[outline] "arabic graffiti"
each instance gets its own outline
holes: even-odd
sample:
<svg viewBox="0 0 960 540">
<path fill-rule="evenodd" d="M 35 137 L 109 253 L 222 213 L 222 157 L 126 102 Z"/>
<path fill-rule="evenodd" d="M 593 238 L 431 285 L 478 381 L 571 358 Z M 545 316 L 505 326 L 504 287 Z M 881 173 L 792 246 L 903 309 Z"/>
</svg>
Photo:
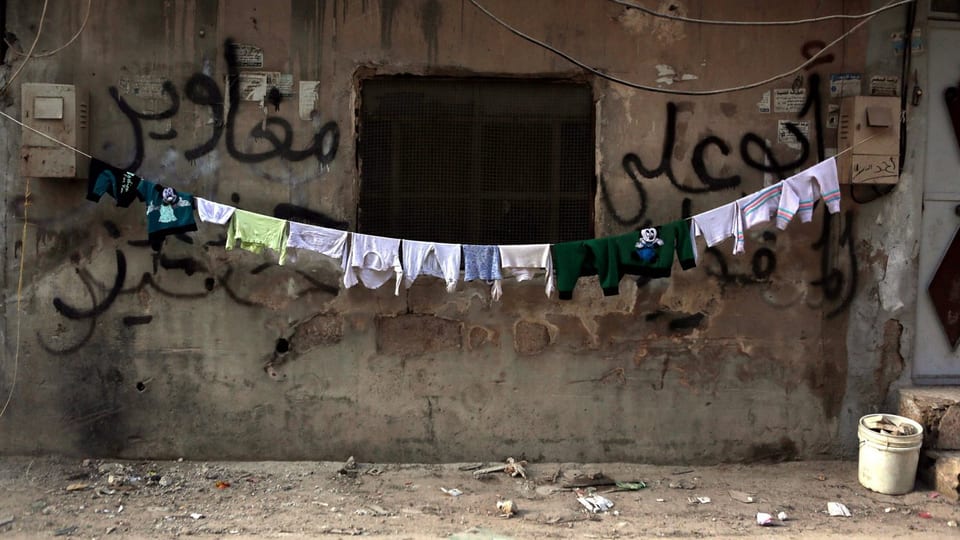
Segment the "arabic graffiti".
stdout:
<svg viewBox="0 0 960 540">
<path fill-rule="evenodd" d="M 288 120 L 278 116 L 266 116 L 249 130 L 248 138 L 268 142 L 270 149 L 258 152 L 246 152 L 239 143 L 237 135 L 240 106 L 240 74 L 234 44 L 229 38 L 224 44 L 224 55 L 227 65 L 227 90 L 226 101 L 216 81 L 207 74 L 200 72 L 193 74 L 184 84 L 184 96 L 189 102 L 209 109 L 212 132 L 207 140 L 183 152 L 185 159 L 192 161 L 210 153 L 218 147 L 221 139 L 225 139 L 226 150 L 231 157 L 242 163 L 258 163 L 277 158 L 293 162 L 315 158 L 320 165 L 328 165 L 336 158 L 340 140 L 339 125 L 334 121 L 314 125 L 314 132 L 309 143 L 302 149 L 294 149 L 294 129 Z M 166 110 L 156 113 L 148 113 L 135 110 L 121 95 L 116 86 L 109 87 L 108 92 L 119 109 L 130 123 L 134 141 L 134 158 L 124 169 L 135 171 L 142 165 L 145 153 L 144 122 L 173 119 L 180 111 L 181 97 L 175 85 L 169 80 L 162 83 L 162 94 L 170 100 Z M 153 140 L 174 140 L 180 134 L 172 127 L 162 132 L 151 131 L 146 134 Z M 270 102 L 277 108 L 279 91 L 274 87 L 266 95 L 275 97 Z"/>
</svg>

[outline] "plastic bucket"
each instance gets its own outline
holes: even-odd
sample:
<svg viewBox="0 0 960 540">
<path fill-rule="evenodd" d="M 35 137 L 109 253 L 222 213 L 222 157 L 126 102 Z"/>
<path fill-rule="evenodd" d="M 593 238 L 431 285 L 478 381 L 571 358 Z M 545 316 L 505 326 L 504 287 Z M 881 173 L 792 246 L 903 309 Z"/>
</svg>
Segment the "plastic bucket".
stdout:
<svg viewBox="0 0 960 540">
<path fill-rule="evenodd" d="M 914 486 L 919 454 L 923 438 L 923 429 L 920 424 L 908 418 L 887 414 L 870 414 L 862 417 L 859 422 L 858 434 L 859 440 L 859 461 L 858 478 L 861 485 L 873 491 L 885 494 L 897 495 L 911 492 Z"/>
</svg>

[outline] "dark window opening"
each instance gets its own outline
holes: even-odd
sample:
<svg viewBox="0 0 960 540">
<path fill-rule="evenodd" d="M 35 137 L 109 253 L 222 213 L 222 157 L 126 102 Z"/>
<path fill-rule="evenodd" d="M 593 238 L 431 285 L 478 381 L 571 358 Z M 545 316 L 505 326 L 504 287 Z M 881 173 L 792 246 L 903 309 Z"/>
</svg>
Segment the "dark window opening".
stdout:
<svg viewBox="0 0 960 540">
<path fill-rule="evenodd" d="M 588 84 L 537 80 L 489 79 L 446 79 L 423 77 L 394 76 L 369 79 L 362 82 L 357 150 L 361 180 L 357 224 L 358 232 L 403 239 L 472 244 L 504 244 L 547 243 L 592 238 L 596 180 L 594 174 L 594 122 L 591 90 Z"/>
</svg>

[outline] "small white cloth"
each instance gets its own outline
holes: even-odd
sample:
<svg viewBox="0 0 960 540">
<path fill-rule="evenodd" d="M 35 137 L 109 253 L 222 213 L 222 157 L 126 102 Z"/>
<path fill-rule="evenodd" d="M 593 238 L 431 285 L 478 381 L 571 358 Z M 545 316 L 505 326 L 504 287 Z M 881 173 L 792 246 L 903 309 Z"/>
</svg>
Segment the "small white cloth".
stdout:
<svg viewBox="0 0 960 540">
<path fill-rule="evenodd" d="M 528 244 L 524 245 L 499 245 L 502 273 L 504 277 L 512 276 L 520 282 L 534 278 L 539 273 L 546 273 L 545 294 L 550 297 L 555 288 L 554 267 L 550 248 L 550 244 Z M 494 290 L 495 301 L 503 291 Z M 499 283 L 495 283 L 495 289 L 500 289 Z"/>
<path fill-rule="evenodd" d="M 343 257 L 350 232 L 339 230 L 299 223 L 290 221 L 289 226 L 289 233 L 287 241 L 287 247 L 308 250 L 339 260 Z"/>
<path fill-rule="evenodd" d="M 194 197 L 194 201 L 197 203 L 196 207 L 201 221 L 223 225 L 227 224 L 235 211 L 235 207 L 222 204 L 211 201 L 198 197 Z"/>
<path fill-rule="evenodd" d="M 396 276 L 395 295 L 399 295 L 401 280 L 403 276 L 403 270 L 400 260 L 400 240 L 391 238 L 355 233 L 351 233 L 349 254 L 343 258 L 344 284 L 347 289 L 359 283 L 370 289 L 377 289 L 387 282 L 392 276 Z"/>
<path fill-rule="evenodd" d="M 427 275 L 440 278 L 445 281 L 447 292 L 455 291 L 459 278 L 461 262 L 461 244 L 452 244 L 403 240 L 402 244 L 403 262 L 403 278 L 406 288 L 410 287 L 419 275 Z"/>
<path fill-rule="evenodd" d="M 690 231 L 692 244 L 696 248 L 696 236 L 703 236 L 707 246 L 711 247 L 731 237 L 735 238 L 733 254 L 743 252 L 743 219 L 738 202 L 735 201 L 693 216 Z M 694 249 L 696 259 L 699 263 L 699 255 L 698 250 Z"/>
<path fill-rule="evenodd" d="M 815 200 L 821 197 L 830 213 L 838 213 L 840 209 L 840 203 L 841 197 L 835 157 L 831 157 L 783 181 L 784 187 L 778 210 L 778 227 L 783 230 L 794 215 L 798 215 L 803 223 L 811 222 Z"/>
</svg>

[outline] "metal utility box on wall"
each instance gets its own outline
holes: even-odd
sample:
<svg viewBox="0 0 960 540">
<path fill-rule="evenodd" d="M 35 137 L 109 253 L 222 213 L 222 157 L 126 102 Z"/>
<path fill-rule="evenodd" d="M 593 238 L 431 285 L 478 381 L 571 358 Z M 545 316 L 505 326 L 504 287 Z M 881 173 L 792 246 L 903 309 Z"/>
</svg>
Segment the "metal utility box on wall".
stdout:
<svg viewBox="0 0 960 540">
<path fill-rule="evenodd" d="M 21 87 L 21 120 L 27 125 L 73 147 L 86 152 L 88 143 L 88 95 L 73 85 L 36 83 L 23 83 Z M 21 174 L 30 177 L 73 178 L 87 178 L 88 158 L 23 127 L 21 143 Z"/>
<path fill-rule="evenodd" d="M 838 131 L 838 151 L 850 150 L 840 155 L 837 163 L 841 183 L 864 184 L 896 184 L 899 177 L 900 115 L 900 97 L 854 96 L 842 99 L 840 111 Z"/>
</svg>

